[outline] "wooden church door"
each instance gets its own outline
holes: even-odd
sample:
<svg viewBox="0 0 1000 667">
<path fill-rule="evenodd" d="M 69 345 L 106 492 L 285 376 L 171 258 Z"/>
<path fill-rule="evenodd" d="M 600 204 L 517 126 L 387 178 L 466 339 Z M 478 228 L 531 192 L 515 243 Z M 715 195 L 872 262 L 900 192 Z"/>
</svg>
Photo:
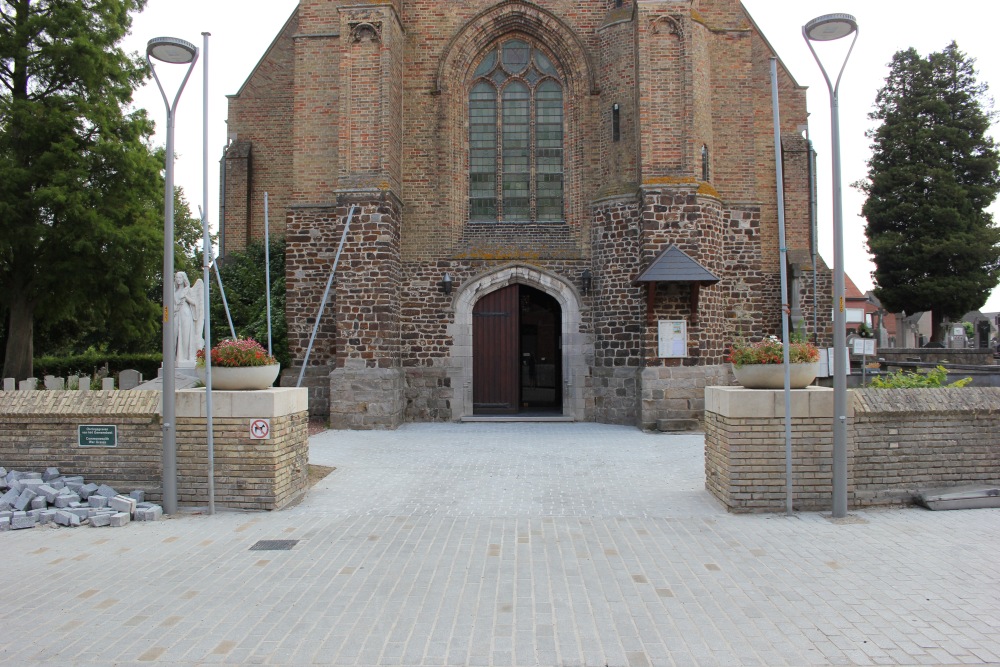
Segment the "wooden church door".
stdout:
<svg viewBox="0 0 1000 667">
<path fill-rule="evenodd" d="M 520 395 L 519 360 L 519 335 L 520 329 L 519 286 L 514 284 L 483 296 L 473 307 L 473 414 L 509 414 L 518 412 Z"/>
</svg>

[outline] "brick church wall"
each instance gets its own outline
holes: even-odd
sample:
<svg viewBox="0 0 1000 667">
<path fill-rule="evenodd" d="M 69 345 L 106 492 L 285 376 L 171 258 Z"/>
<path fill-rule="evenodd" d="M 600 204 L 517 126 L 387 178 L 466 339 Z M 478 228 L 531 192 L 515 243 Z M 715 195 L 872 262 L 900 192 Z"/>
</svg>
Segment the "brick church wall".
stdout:
<svg viewBox="0 0 1000 667">
<path fill-rule="evenodd" d="M 293 97 L 289 95 L 294 79 L 295 64 L 293 36 L 298 30 L 298 14 L 297 10 L 290 17 L 241 89 L 229 97 L 228 126 L 236 142 L 225 155 L 224 210 L 225 240 L 224 252 L 243 249 L 249 239 L 264 237 L 264 192 L 268 193 L 269 224 L 271 236 L 279 236 L 285 233 L 286 216 L 293 188 L 292 150 L 293 124 Z"/>
<path fill-rule="evenodd" d="M 780 328 L 777 239 L 767 46 L 734 0 L 694 0 L 689 4 L 562 0 L 449 3 L 397 0 L 392 3 L 304 0 L 240 93 L 230 100 L 230 126 L 239 136 L 227 176 L 226 229 L 235 244 L 240 233 L 256 235 L 263 188 L 287 191 L 286 200 L 271 192 L 271 223 L 287 212 L 287 318 L 292 356 L 302 359 L 351 201 L 361 204 L 306 373 L 312 409 L 326 410 L 333 387 L 324 381 L 323 373 L 361 370 L 393 371 L 370 381 L 397 394 L 378 409 L 394 415 L 363 427 L 387 426 L 398 420 L 456 419 L 455 342 L 449 332 L 456 319 L 452 301 L 439 287 L 446 271 L 457 288 L 507 264 L 539 268 L 578 287 L 585 267 L 594 275 L 591 295 L 578 294 L 582 334 L 593 338 L 593 364 L 586 391 L 586 419 L 648 425 L 669 408 L 666 390 L 691 383 L 687 407 L 697 411 L 702 384 L 684 377 L 683 369 L 701 369 L 708 382 L 726 382 L 724 357 L 735 334 Z M 532 42 L 554 61 L 564 84 L 565 222 L 524 224 L 468 223 L 468 81 L 485 48 L 514 33 Z M 795 130 L 805 119 L 805 93 L 781 67 L 780 71 L 790 244 L 799 251 L 809 247 L 807 162 Z M 654 256 L 673 242 L 723 280 L 700 290 L 696 323 L 692 319 L 689 288 L 661 285 L 647 314 L 645 287 L 631 283 Z M 691 355 L 681 361 L 657 358 L 656 319 L 688 319 Z M 811 273 L 797 282 L 804 314 L 813 313 Z M 272 131 L 289 144 L 264 160 Z M 829 308 L 829 279 L 822 275 L 820 311 Z M 612 134 L 613 104 L 619 104 L 620 135 Z M 346 424 L 360 408 L 356 402 L 344 410 Z M 708 179 L 702 170 L 702 146 L 708 150 Z"/>
</svg>

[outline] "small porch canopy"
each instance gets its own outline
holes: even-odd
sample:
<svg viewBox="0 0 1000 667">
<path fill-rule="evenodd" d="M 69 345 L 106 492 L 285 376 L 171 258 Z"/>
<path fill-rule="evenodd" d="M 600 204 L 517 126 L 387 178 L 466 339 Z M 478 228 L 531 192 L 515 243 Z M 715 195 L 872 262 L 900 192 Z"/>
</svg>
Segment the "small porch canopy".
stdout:
<svg viewBox="0 0 1000 667">
<path fill-rule="evenodd" d="M 690 285 L 690 306 L 691 310 L 690 323 L 696 325 L 698 317 L 698 304 L 700 287 L 712 285 L 721 282 L 719 278 L 672 243 L 657 255 L 643 272 L 635 279 L 634 283 L 645 283 L 647 288 L 647 318 L 653 317 L 656 283 L 678 283 Z"/>
</svg>

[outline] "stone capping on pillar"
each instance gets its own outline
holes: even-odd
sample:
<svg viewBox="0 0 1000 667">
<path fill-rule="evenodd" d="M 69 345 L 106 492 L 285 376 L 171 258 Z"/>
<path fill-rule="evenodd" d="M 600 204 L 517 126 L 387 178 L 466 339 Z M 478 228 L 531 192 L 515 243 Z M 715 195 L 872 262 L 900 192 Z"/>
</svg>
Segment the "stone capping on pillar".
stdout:
<svg viewBox="0 0 1000 667">
<path fill-rule="evenodd" d="M 308 410 L 308 390 L 303 388 L 285 387 L 273 387 L 265 390 L 245 391 L 212 391 L 213 417 L 226 418 L 262 418 L 284 416 Z M 207 414 L 204 388 L 182 390 L 176 391 L 176 417 L 181 418 L 206 418 Z"/>
<path fill-rule="evenodd" d="M 785 418 L 784 390 L 748 389 L 738 386 L 716 386 L 705 388 L 705 411 L 726 417 L 735 418 L 758 418 L 762 419 Z M 804 389 L 791 390 L 791 418 L 816 418 L 827 417 L 833 419 L 833 388 L 812 386 Z M 853 418 L 853 400 L 847 400 L 847 419 Z"/>
</svg>

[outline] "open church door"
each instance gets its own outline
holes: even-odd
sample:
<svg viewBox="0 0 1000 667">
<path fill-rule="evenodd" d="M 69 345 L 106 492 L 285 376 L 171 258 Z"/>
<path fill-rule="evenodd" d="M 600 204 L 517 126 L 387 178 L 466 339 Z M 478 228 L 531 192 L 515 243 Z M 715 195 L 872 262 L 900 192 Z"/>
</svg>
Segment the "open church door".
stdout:
<svg viewBox="0 0 1000 667">
<path fill-rule="evenodd" d="M 519 335 L 520 329 L 519 286 L 515 284 L 490 293 L 482 297 L 473 307 L 473 414 L 513 414 L 518 412 L 520 395 L 519 376 Z"/>
</svg>

